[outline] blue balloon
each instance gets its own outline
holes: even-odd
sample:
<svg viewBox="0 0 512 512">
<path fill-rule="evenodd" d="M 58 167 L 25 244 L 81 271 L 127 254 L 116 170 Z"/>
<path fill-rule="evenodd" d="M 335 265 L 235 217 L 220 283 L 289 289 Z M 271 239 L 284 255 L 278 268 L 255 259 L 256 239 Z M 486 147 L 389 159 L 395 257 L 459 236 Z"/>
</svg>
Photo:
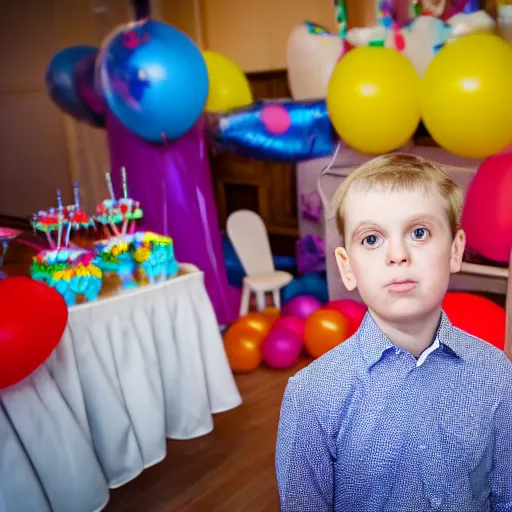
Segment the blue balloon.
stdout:
<svg viewBox="0 0 512 512">
<path fill-rule="evenodd" d="M 329 298 L 327 280 L 325 271 L 318 273 L 305 274 L 304 276 L 294 278 L 287 286 L 282 289 L 282 298 L 283 304 L 297 296 L 304 295 L 310 295 L 315 297 L 322 303 L 327 302 Z"/>
<path fill-rule="evenodd" d="M 293 163 L 329 155 L 334 151 L 334 134 L 325 101 L 309 101 L 301 102 L 290 100 L 266 100 L 256 102 L 248 106 L 235 109 L 222 113 L 207 112 L 206 116 L 207 134 L 212 147 L 219 151 L 228 151 L 251 158 Z M 275 125 L 266 113 L 277 114 Z"/>
<path fill-rule="evenodd" d="M 98 59 L 100 73 L 99 78 L 107 106 L 126 128 L 146 140 L 152 142 L 164 142 L 177 139 L 189 130 L 199 119 L 208 96 L 208 75 L 206 65 L 201 52 L 191 39 L 182 32 L 172 26 L 152 20 L 144 20 L 139 22 L 124 25 L 113 34 L 104 44 Z"/>
<path fill-rule="evenodd" d="M 104 126 L 105 122 L 103 114 L 93 111 L 84 103 L 77 86 L 76 74 L 77 70 L 82 64 L 84 60 L 94 58 L 98 51 L 96 47 L 85 45 L 80 46 L 74 46 L 65 48 L 56 53 L 51 60 L 48 66 L 45 79 L 48 92 L 50 97 L 58 107 L 70 115 L 80 120 L 86 121 L 94 126 Z"/>
</svg>

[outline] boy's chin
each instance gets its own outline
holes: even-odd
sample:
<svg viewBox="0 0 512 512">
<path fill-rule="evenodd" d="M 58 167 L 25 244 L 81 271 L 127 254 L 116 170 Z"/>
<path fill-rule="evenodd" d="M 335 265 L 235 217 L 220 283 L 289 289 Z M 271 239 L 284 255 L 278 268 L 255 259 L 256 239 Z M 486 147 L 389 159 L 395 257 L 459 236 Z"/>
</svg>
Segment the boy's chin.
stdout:
<svg viewBox="0 0 512 512">
<path fill-rule="evenodd" d="M 368 306 L 371 311 L 387 322 L 394 322 L 398 323 L 418 321 L 428 316 L 428 311 L 430 308 L 425 307 L 425 305 L 415 301 L 401 301 L 393 303 L 380 304 L 373 308 L 369 305 Z"/>
</svg>

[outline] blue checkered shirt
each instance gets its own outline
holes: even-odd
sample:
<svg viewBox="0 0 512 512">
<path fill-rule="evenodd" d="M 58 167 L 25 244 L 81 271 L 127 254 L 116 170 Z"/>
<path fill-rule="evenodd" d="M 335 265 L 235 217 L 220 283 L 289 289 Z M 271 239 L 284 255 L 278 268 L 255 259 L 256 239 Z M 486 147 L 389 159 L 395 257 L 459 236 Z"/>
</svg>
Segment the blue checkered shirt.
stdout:
<svg viewBox="0 0 512 512">
<path fill-rule="evenodd" d="M 354 336 L 312 363 L 289 380 L 282 403 L 276 451 L 277 478 L 282 512 L 419 512 L 436 510 L 446 512 L 512 512 L 512 364 L 501 350 L 454 327 L 443 312 L 437 335 L 438 345 L 421 364 L 409 353 L 393 345 L 376 325 L 368 312 L 359 330 Z"/>
</svg>

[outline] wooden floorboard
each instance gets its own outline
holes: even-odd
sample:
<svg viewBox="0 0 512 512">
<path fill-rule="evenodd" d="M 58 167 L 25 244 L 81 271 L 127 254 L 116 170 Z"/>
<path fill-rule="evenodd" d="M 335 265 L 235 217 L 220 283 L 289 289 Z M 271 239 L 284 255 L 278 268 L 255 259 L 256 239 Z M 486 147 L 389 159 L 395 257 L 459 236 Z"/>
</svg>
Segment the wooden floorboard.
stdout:
<svg viewBox="0 0 512 512">
<path fill-rule="evenodd" d="M 287 371 L 277 371 L 262 367 L 252 373 L 237 376 L 236 381 L 243 399 L 243 404 L 236 409 L 216 415 L 214 430 L 208 435 L 192 440 L 170 440 L 167 445 L 168 451 L 166 460 L 144 471 L 139 477 L 122 487 L 111 492 L 111 500 L 104 511 L 109 512 L 273 512 L 279 511 L 274 461 L 276 436 L 280 405 L 287 379 L 310 361 L 304 358 L 295 368 Z"/>
</svg>

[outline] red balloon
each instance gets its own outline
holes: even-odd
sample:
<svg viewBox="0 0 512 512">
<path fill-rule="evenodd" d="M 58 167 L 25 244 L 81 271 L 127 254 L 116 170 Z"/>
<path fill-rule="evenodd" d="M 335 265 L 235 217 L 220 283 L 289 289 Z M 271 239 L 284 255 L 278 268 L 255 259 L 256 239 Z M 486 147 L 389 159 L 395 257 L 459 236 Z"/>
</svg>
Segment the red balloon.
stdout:
<svg viewBox="0 0 512 512">
<path fill-rule="evenodd" d="M 490 343 L 499 349 L 504 350 L 506 319 L 506 313 L 504 309 L 485 297 L 468 293 L 458 292 L 448 292 L 446 295 L 442 305 L 446 314 L 453 325 L 465 331 Z"/>
<path fill-rule="evenodd" d="M 363 304 L 352 299 L 340 299 L 331 301 L 325 305 L 323 309 L 334 310 L 339 312 L 348 320 L 348 328 L 347 337 L 351 337 L 358 329 L 366 313 L 367 309 L 366 305 Z"/>
<path fill-rule="evenodd" d="M 486 159 L 479 168 L 467 192 L 462 219 L 462 226 L 466 233 L 468 246 L 482 256 L 495 261 L 508 262 L 512 246 L 512 153 L 504 152 Z"/>
<path fill-rule="evenodd" d="M 27 277 L 15 276 L 0 281 L 0 389 L 16 384 L 22 380 L 44 363 L 61 339 L 68 319 L 68 308 L 62 296 L 54 289 L 45 284 L 31 279 Z"/>
</svg>

